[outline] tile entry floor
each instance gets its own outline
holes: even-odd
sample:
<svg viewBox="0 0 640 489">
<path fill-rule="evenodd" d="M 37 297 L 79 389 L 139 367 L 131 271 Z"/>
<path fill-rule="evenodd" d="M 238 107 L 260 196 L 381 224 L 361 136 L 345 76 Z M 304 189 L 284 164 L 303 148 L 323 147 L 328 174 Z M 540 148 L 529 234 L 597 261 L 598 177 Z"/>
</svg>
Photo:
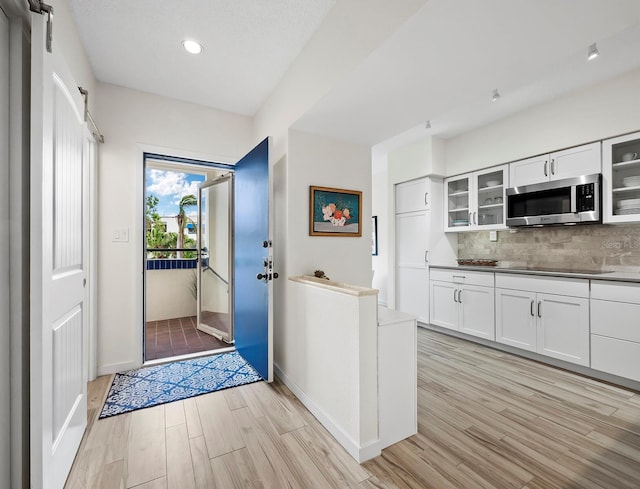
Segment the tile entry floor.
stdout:
<svg viewBox="0 0 640 489">
<path fill-rule="evenodd" d="M 152 360 L 224 348 L 232 346 L 196 328 L 196 316 L 185 317 L 158 321 L 150 321 L 146 323 L 145 338 L 145 361 Z"/>
</svg>

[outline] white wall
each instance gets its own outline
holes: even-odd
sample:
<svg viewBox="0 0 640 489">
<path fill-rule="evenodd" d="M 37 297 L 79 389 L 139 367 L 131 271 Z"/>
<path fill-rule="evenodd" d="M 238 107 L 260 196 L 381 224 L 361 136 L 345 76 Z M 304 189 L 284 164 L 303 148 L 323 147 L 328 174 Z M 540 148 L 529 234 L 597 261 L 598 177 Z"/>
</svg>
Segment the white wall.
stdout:
<svg viewBox="0 0 640 489">
<path fill-rule="evenodd" d="M 372 274 L 370 241 L 371 229 L 371 149 L 367 147 L 290 130 L 288 137 L 288 154 L 277 162 L 274 168 L 275 266 L 281 278 L 274 283 L 274 359 L 276 364 L 283 367 L 293 360 L 287 357 L 294 347 L 286 341 L 296 336 L 295 331 L 299 326 L 292 318 L 293 305 L 289 296 L 290 290 L 287 285 L 287 277 L 310 274 L 321 268 L 332 280 L 370 287 Z M 327 237 L 309 236 L 309 185 L 359 190 L 363 192 L 362 211 L 362 237 Z"/>
<path fill-rule="evenodd" d="M 378 299 L 379 303 L 386 306 L 388 302 L 389 230 L 389 193 L 387 159 L 387 155 L 374 152 L 372 155 L 373 162 L 372 185 L 372 215 L 377 216 L 378 232 L 378 256 L 372 256 L 372 266 L 374 273 L 372 287 L 379 290 Z"/>
<path fill-rule="evenodd" d="M 196 274 L 196 269 L 175 269 L 171 270 L 146 270 L 146 321 L 154 321 L 185 317 L 196 315 L 196 301 L 191 292 L 192 281 Z"/>
<path fill-rule="evenodd" d="M 82 44 L 68 5 L 68 0 L 52 0 L 44 3 L 50 4 L 53 8 L 54 14 L 53 41 L 52 47 L 59 52 L 62 52 L 67 65 L 73 74 L 75 80 L 78 85 L 89 91 L 89 109 L 95 116 L 96 98 L 96 80 L 87 56 Z"/>
<path fill-rule="evenodd" d="M 636 71 L 540 105 L 446 141 L 446 172 L 448 176 L 496 165 L 625 133 L 640 130 L 640 69 Z"/>
<path fill-rule="evenodd" d="M 9 202 L 9 57 L 10 22 L 0 9 L 0 225 L 4 231 L 0 236 L 0 392 L 6 393 L 0 397 L 0 487 L 10 487 L 11 435 L 11 396 L 5 394 L 10 392 L 11 364 L 10 301 L 10 262 L 9 245 L 10 241 L 9 224 L 10 209 Z"/>
<path fill-rule="evenodd" d="M 312 275 L 315 269 L 321 269 L 333 280 L 366 287 L 371 286 L 371 252 L 370 247 L 371 225 L 371 152 L 369 147 L 330 139 L 291 130 L 289 136 L 288 167 L 288 208 L 286 216 L 288 223 L 288 231 L 287 235 L 289 275 Z M 362 219 L 362 237 L 335 237 L 309 236 L 309 185 L 358 190 L 363 192 L 361 215 Z"/>
<path fill-rule="evenodd" d="M 250 118 L 108 84 L 97 84 L 97 120 L 106 142 L 100 146 L 99 191 L 99 217 L 98 374 L 104 374 L 138 366 L 142 358 L 142 286 L 144 237 L 143 228 L 143 172 L 142 151 L 145 147 L 160 153 L 225 162 L 234 162 L 251 149 L 252 122 Z M 113 229 L 129 228 L 129 243 L 115 243 L 111 241 Z"/>
</svg>

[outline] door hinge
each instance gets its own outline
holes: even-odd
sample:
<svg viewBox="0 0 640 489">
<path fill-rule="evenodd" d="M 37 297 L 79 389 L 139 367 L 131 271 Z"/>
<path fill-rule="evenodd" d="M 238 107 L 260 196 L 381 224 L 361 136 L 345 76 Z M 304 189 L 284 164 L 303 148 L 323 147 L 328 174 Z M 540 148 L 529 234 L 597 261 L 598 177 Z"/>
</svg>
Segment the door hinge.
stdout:
<svg viewBox="0 0 640 489">
<path fill-rule="evenodd" d="M 28 0 L 30 9 L 33 12 L 47 15 L 47 23 L 46 42 L 46 46 L 47 52 L 52 53 L 52 34 L 53 12 L 53 7 L 38 0 Z"/>
</svg>

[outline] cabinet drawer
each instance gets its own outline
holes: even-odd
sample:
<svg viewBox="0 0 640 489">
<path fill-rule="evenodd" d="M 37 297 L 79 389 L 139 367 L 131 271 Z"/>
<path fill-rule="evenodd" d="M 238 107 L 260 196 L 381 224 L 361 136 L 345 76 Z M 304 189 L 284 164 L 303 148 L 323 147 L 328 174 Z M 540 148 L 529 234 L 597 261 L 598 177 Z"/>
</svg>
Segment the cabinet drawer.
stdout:
<svg viewBox="0 0 640 489">
<path fill-rule="evenodd" d="M 630 379 L 640 382 L 640 343 L 600 336 L 593 334 L 591 336 L 591 368 Z"/>
<path fill-rule="evenodd" d="M 494 272 L 482 272 L 463 270 L 442 269 L 434 268 L 430 268 L 430 279 L 435 281 L 450 282 L 461 284 L 475 285 L 493 287 L 494 285 Z"/>
<path fill-rule="evenodd" d="M 583 279 L 574 279 L 555 277 L 531 276 L 525 276 L 517 274 L 501 273 L 497 273 L 495 281 L 497 289 L 498 288 L 536 292 L 577 297 L 589 298 L 589 280 Z"/>
<path fill-rule="evenodd" d="M 611 282 L 605 281 L 593 280 L 591 286 L 591 299 L 600 299 L 612 301 L 640 304 L 640 285 L 632 283 Z"/>
<path fill-rule="evenodd" d="M 627 340 L 629 341 L 640 342 L 640 323 L 638 319 L 640 316 L 640 304 L 633 304 L 591 299 L 591 333 L 609 337 Z"/>
</svg>

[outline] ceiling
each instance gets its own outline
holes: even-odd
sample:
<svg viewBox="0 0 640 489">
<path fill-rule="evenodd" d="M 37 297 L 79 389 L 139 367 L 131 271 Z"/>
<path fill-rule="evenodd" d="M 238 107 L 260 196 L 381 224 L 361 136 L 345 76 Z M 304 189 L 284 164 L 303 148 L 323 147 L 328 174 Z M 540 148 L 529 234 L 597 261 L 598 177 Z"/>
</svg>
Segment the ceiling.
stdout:
<svg viewBox="0 0 640 489">
<path fill-rule="evenodd" d="M 335 0 L 110 0 L 105 1 L 67 0 L 96 78 L 100 81 L 182 100 L 244 115 L 254 115 L 282 77 L 334 4 Z M 205 48 L 200 55 L 190 55 L 183 50 L 181 41 L 188 38 L 199 41 Z"/>
<path fill-rule="evenodd" d="M 640 0 L 425 0 L 424 5 L 338 82 L 293 125 L 297 129 L 370 145 L 432 134 L 448 138 L 561 95 L 619 75 L 640 68 Z M 68 0 L 96 77 L 101 81 L 184 100 L 240 114 L 255 115 L 332 9 L 336 0 L 180 0 L 92 1 Z M 197 39 L 205 46 L 201 56 L 186 55 L 180 43 L 186 37 Z M 601 56 L 590 62 L 586 61 L 587 47 L 597 41 Z M 496 88 L 502 93 L 499 102 L 491 103 L 491 93 Z M 431 120 L 431 129 L 425 129 L 425 120 Z M 344 19 L 356 25 L 360 19 Z"/>
</svg>

